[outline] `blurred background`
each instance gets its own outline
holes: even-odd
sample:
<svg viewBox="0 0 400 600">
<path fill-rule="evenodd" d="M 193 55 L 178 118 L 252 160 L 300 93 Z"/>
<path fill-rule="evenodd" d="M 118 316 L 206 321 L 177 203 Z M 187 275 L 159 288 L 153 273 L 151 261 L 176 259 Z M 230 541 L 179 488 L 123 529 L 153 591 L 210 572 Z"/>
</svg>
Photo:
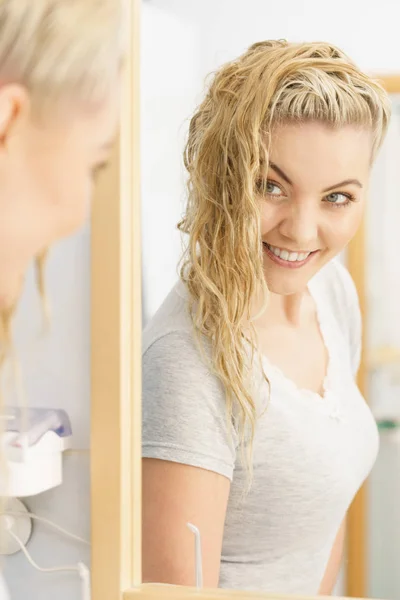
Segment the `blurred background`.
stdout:
<svg viewBox="0 0 400 600">
<path fill-rule="evenodd" d="M 364 316 L 366 352 L 364 368 L 366 395 L 380 427 L 381 445 L 378 460 L 366 487 L 365 506 L 355 507 L 363 513 L 356 514 L 351 545 L 358 565 L 345 564 L 335 593 L 346 594 L 358 589 L 367 597 L 400 599 L 400 570 L 398 566 L 400 551 L 400 380 L 400 163 L 400 3 L 396 0 L 337 0 L 334 4 L 315 0 L 285 0 L 278 2 L 261 0 L 144 0 L 142 8 L 142 83 L 141 87 L 142 117 L 142 153 L 143 318 L 145 322 L 153 315 L 177 278 L 177 265 L 181 252 L 181 241 L 176 225 L 182 214 L 185 201 L 185 176 L 182 164 L 182 153 L 190 116 L 202 97 L 207 75 L 223 63 L 234 58 L 256 41 L 282 38 L 292 41 L 327 41 L 339 46 L 368 73 L 382 77 L 390 75 L 393 105 L 393 118 L 388 137 L 374 170 L 365 231 L 366 244 L 358 252 L 356 280 L 366 282 L 359 290 L 366 308 Z M 346 567 L 355 571 L 347 575 L 353 582 L 352 590 L 346 585 Z"/>
</svg>

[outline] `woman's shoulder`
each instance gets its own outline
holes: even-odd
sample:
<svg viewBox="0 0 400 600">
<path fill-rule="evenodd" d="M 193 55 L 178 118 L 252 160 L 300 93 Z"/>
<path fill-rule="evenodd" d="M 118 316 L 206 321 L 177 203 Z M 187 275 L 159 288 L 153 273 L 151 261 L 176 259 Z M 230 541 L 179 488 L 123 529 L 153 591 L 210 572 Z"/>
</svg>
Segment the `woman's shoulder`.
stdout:
<svg viewBox="0 0 400 600">
<path fill-rule="evenodd" d="M 167 387 L 169 394 L 173 389 L 175 396 L 194 389 L 199 390 L 200 388 L 212 398 L 224 398 L 223 388 L 212 367 L 212 351 L 210 342 L 206 337 L 199 338 L 195 333 L 194 327 L 190 314 L 188 291 L 183 283 L 179 282 L 172 290 L 143 332 L 142 359 L 143 387 L 148 388 L 155 385 Z"/>
<path fill-rule="evenodd" d="M 142 444 L 144 457 L 168 460 L 214 471 L 232 479 L 237 441 L 233 424 L 228 425 L 224 390 L 222 384 L 213 372 L 211 362 L 210 346 L 206 338 L 199 344 L 196 338 L 189 312 L 188 297 L 180 283 L 168 296 L 145 330 L 143 342 L 142 373 L 142 407 L 143 411 Z"/>
<path fill-rule="evenodd" d="M 142 353 L 144 354 L 156 343 L 165 343 L 170 339 L 181 339 L 183 344 L 194 337 L 192 322 L 189 312 L 188 292 L 183 282 L 179 282 L 174 286 L 157 311 L 143 330 L 142 341 Z"/>
</svg>

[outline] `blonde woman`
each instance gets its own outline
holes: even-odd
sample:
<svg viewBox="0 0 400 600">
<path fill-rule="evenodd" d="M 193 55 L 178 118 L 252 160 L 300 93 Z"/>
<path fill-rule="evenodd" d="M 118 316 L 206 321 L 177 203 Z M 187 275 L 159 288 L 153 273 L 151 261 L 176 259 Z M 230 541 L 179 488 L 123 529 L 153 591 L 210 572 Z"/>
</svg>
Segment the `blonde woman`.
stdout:
<svg viewBox="0 0 400 600">
<path fill-rule="evenodd" d="M 82 225 L 88 214 L 94 174 L 107 160 L 117 124 L 119 95 L 118 91 L 122 46 L 120 11 L 121 0 L 0 0 L 0 275 L 0 304 L 2 308 L 10 306 L 18 296 L 25 271 L 31 259 L 57 240 L 73 232 Z"/>
<path fill-rule="evenodd" d="M 194 583 L 193 537 L 186 525 L 190 520 L 202 533 L 204 585 L 282 593 L 331 594 L 339 570 L 348 507 L 371 469 L 377 454 L 378 438 L 375 422 L 355 383 L 361 344 L 360 315 L 356 291 L 347 270 L 335 259 L 355 235 L 365 209 L 371 166 L 386 132 L 390 113 L 388 96 L 378 84 L 363 73 L 338 49 L 326 43 L 291 44 L 269 41 L 259 43 L 216 73 L 206 96 L 191 121 L 185 157 L 189 178 L 187 211 L 179 228 L 188 235 L 188 245 L 180 280 L 145 331 L 143 362 L 143 451 L 144 495 L 143 538 L 144 580 L 189 585 Z"/>
<path fill-rule="evenodd" d="M 45 250 L 59 239 L 69 235 L 81 226 L 89 214 L 94 175 L 107 161 L 115 135 L 118 119 L 120 74 L 124 50 L 122 0 L 0 0 L 0 345 L 0 355 L 4 357 L 11 316 L 21 290 L 25 272 L 33 258 L 42 256 Z M 0 598 L 5 597 L 5 591 L 0 590 Z"/>
</svg>

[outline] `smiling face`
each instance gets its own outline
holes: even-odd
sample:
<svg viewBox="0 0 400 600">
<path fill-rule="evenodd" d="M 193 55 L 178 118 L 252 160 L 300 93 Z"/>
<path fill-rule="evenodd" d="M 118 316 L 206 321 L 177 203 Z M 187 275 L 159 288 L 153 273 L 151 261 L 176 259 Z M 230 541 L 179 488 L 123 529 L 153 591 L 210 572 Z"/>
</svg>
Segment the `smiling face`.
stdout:
<svg viewBox="0 0 400 600">
<path fill-rule="evenodd" d="M 261 229 L 263 244 L 264 270 L 267 284 L 271 292 L 283 295 L 294 294 L 305 290 L 310 279 L 330 260 L 344 249 L 354 236 L 361 222 L 367 193 L 371 165 L 372 141 L 371 131 L 350 126 L 334 129 L 320 123 L 278 125 L 272 132 L 269 171 L 263 174 L 259 182 L 261 210 Z"/>
</svg>

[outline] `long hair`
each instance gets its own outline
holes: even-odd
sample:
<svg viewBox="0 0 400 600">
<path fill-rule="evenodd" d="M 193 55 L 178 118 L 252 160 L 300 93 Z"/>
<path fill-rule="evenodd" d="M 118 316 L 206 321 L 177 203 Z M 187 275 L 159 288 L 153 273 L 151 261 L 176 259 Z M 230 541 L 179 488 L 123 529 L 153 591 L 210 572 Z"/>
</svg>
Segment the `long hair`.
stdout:
<svg viewBox="0 0 400 600">
<path fill-rule="evenodd" d="M 251 383 L 254 377 L 253 362 L 258 353 L 254 325 L 245 334 L 244 325 L 251 321 L 251 300 L 260 290 L 266 300 L 268 293 L 263 271 L 260 217 L 256 186 L 262 168 L 268 165 L 271 128 L 280 123 L 321 122 L 335 128 L 353 124 L 370 129 L 373 135 L 373 155 L 381 145 L 390 119 L 390 104 L 388 96 L 379 83 L 360 71 L 342 51 L 327 43 L 290 44 L 284 41 L 266 41 L 253 45 L 240 57 L 217 71 L 203 101 L 191 119 L 184 160 L 188 175 L 188 198 L 186 212 L 178 228 L 189 236 L 181 268 L 181 277 L 190 292 L 190 307 L 195 331 L 199 341 L 209 338 L 212 350 L 211 363 L 214 372 L 222 382 L 226 391 L 228 416 L 238 421 L 242 442 L 247 441 L 250 455 L 257 415 L 257 409 Z M 248 357 L 248 341 L 253 351 Z"/>
</svg>

